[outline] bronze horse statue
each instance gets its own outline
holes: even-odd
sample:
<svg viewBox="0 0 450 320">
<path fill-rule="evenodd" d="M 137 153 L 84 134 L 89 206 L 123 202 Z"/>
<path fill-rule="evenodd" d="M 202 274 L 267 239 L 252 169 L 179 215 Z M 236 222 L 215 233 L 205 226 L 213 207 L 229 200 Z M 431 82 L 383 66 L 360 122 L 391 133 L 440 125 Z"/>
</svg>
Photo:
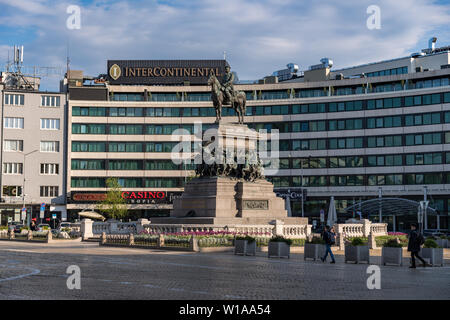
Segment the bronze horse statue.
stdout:
<svg viewBox="0 0 450 320">
<path fill-rule="evenodd" d="M 223 101 L 224 103 L 225 96 L 222 90 L 221 91 L 222 86 L 219 81 L 213 73 L 208 80 L 208 85 L 212 86 L 212 91 L 211 98 L 216 111 L 216 122 L 219 122 L 221 120 Z M 242 91 L 236 91 L 235 97 L 234 95 L 233 100 L 232 107 L 237 114 L 238 118 L 238 123 L 243 125 L 244 121 L 244 117 L 246 110 L 246 94 Z"/>
</svg>

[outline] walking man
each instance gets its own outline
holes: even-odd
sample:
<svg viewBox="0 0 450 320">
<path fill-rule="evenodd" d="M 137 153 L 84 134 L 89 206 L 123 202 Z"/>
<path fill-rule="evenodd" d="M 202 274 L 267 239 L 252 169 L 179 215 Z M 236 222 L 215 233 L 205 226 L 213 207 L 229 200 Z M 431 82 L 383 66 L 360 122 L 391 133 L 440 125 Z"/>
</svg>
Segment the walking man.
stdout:
<svg viewBox="0 0 450 320">
<path fill-rule="evenodd" d="M 424 238 L 423 236 L 417 229 L 418 226 L 417 223 L 412 223 L 411 226 L 411 232 L 409 236 L 408 247 L 408 251 L 411 252 L 411 266 L 408 268 L 416 268 L 415 259 L 416 256 L 422 263 L 424 268 L 425 267 L 427 266 L 427 264 L 421 256 L 419 256 L 419 252 L 421 248 L 421 245 L 425 244 L 424 243 Z"/>
<path fill-rule="evenodd" d="M 322 235 L 323 240 L 325 241 L 326 249 L 325 256 L 321 258 L 322 262 L 325 262 L 328 255 L 329 253 L 332 261 L 330 263 L 334 264 L 335 263 L 335 259 L 333 254 L 331 250 L 331 244 L 332 246 L 335 242 L 335 236 L 334 229 L 329 227 L 330 226 L 325 226 L 324 231 Z"/>
</svg>

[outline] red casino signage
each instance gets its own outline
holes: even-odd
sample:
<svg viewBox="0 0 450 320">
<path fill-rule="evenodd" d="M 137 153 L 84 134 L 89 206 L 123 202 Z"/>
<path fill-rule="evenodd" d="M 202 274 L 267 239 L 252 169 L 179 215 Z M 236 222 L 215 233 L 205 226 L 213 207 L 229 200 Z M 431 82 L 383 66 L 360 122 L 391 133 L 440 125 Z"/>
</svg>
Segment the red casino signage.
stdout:
<svg viewBox="0 0 450 320">
<path fill-rule="evenodd" d="M 172 203 L 173 199 L 181 195 L 181 192 L 152 191 L 123 191 L 121 194 L 122 198 L 126 200 L 126 203 L 131 204 L 145 204 L 166 203 L 168 204 Z M 91 203 L 100 202 L 106 199 L 106 193 L 98 192 L 72 192 L 71 197 L 72 202 L 89 202 Z"/>
</svg>

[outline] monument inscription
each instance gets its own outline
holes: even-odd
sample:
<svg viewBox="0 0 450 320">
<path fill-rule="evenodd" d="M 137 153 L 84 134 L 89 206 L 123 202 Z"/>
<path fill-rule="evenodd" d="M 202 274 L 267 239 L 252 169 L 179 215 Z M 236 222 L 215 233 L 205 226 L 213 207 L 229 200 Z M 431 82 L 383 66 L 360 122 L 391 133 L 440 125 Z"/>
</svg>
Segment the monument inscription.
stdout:
<svg viewBox="0 0 450 320">
<path fill-rule="evenodd" d="M 256 210 L 267 210 L 269 209 L 268 200 L 243 200 L 243 204 L 242 202 L 243 209 Z"/>
</svg>

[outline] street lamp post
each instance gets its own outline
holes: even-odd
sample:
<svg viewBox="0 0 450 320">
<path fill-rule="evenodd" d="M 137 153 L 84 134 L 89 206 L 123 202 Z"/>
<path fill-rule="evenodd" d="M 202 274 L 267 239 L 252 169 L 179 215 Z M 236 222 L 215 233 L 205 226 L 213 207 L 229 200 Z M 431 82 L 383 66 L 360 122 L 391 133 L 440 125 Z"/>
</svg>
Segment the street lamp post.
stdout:
<svg viewBox="0 0 450 320">
<path fill-rule="evenodd" d="M 30 152 L 25 154 L 24 152 L 23 155 L 23 184 L 22 189 L 23 207 L 21 207 L 26 209 L 25 199 L 25 185 L 26 181 L 25 170 L 25 166 L 26 156 L 38 151 L 39 150 L 34 150 Z M 28 220 L 28 213 L 27 215 L 27 226 L 30 227 L 31 217 Z M 26 214 L 26 210 L 25 209 L 25 212 Z"/>
<path fill-rule="evenodd" d="M 301 183 L 302 187 L 301 190 L 302 194 L 301 199 L 301 203 L 302 217 L 304 217 L 304 182 L 303 167 L 303 163 L 305 159 L 302 158 L 301 161 Z M 308 166 L 310 161 L 311 155 L 309 155 L 307 159 L 308 161 Z"/>
<path fill-rule="evenodd" d="M 304 217 L 304 194 L 303 190 L 304 184 L 303 167 L 303 163 L 304 159 L 302 157 L 301 162 L 301 186 L 302 186 L 301 190 L 302 194 L 301 199 L 301 207 L 302 217 Z"/>
</svg>

